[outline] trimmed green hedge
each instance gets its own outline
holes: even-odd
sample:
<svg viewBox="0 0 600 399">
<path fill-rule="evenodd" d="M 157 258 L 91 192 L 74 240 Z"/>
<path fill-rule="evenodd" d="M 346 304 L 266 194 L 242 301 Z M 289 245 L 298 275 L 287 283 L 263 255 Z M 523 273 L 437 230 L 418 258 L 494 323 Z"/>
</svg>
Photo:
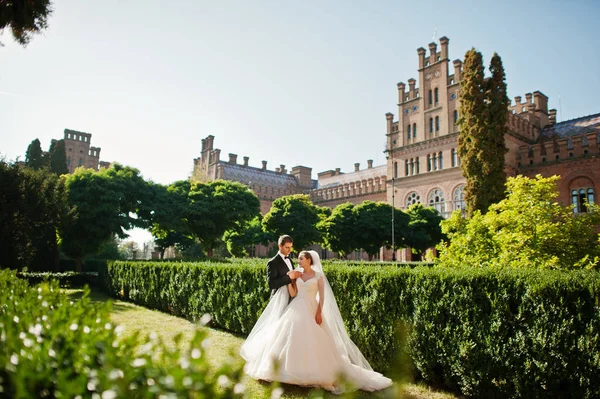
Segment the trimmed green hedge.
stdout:
<svg viewBox="0 0 600 399">
<path fill-rule="evenodd" d="M 428 381 L 443 384 L 468 396 L 483 397 L 600 397 L 600 275 L 596 272 L 456 270 L 425 267 L 367 266 L 346 266 L 337 262 L 324 265 L 351 337 L 376 369 L 389 371 L 399 348 L 395 333 L 400 321 L 409 327 L 408 351 L 421 375 Z M 261 262 L 193 263 L 116 262 L 110 263 L 100 275 L 105 287 L 111 295 L 191 319 L 210 313 L 216 326 L 238 333 L 248 334 L 269 299 L 264 266 Z"/>
<path fill-rule="evenodd" d="M 23 279 L 26 279 L 30 285 L 34 285 L 53 280 L 62 288 L 81 288 L 86 285 L 93 286 L 97 285 L 98 281 L 98 272 L 65 272 L 61 273 L 43 272 L 38 273 L 32 272 L 17 272 L 16 276 Z"/>
</svg>

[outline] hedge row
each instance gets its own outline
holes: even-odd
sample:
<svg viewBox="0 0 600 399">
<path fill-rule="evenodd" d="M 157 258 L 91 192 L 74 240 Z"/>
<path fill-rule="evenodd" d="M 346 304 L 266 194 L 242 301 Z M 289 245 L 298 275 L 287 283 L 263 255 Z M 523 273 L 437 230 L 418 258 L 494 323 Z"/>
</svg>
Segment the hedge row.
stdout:
<svg viewBox="0 0 600 399">
<path fill-rule="evenodd" d="M 17 272 L 16 276 L 28 281 L 29 285 L 35 285 L 44 282 L 48 282 L 51 280 L 56 281 L 59 287 L 64 288 L 82 288 L 86 285 L 90 286 L 94 286 L 98 284 L 98 272 L 77 272 L 71 271 L 69 272 L 54 273 L 48 272 Z"/>
<path fill-rule="evenodd" d="M 376 369 L 388 372 L 400 347 L 394 335 L 400 321 L 409 328 L 408 352 L 421 375 L 430 382 L 441 383 L 468 396 L 523 397 L 600 397 L 600 276 L 595 272 L 453 270 L 425 267 L 410 268 L 345 266 L 336 263 L 324 266 L 351 337 Z M 112 295 L 191 319 L 210 312 L 216 326 L 238 333 L 248 334 L 269 299 L 264 266 L 258 262 L 224 263 L 163 263 L 118 261 L 110 264 L 100 275 L 105 287 Z"/>
<path fill-rule="evenodd" d="M 227 364 L 219 370 L 210 370 L 202 345 L 207 333 L 199 328 L 187 350 L 172 350 L 157 338 L 143 338 L 135 334 L 123 337 L 109 319 L 110 304 L 96 305 L 88 299 L 89 290 L 85 289 L 83 298 L 73 301 L 58 288 L 56 281 L 32 287 L 13 273 L 0 269 L 0 398 L 147 398 L 163 397 L 216 398 L 243 397 L 243 386 L 238 384 L 242 375 L 241 365 Z"/>
</svg>

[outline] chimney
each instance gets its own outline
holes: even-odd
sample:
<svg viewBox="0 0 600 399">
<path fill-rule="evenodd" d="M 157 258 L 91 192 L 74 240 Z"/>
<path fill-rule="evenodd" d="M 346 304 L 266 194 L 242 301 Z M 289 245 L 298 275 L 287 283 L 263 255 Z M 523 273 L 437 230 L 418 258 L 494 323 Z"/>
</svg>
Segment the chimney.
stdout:
<svg viewBox="0 0 600 399">
<path fill-rule="evenodd" d="M 390 134 L 392 133 L 393 123 L 393 114 L 388 112 L 388 113 L 384 114 L 386 115 L 387 125 L 387 133 Z"/>
<path fill-rule="evenodd" d="M 244 161 L 244 166 L 247 167 L 248 165 L 249 157 L 247 156 L 245 156 L 243 157 Z"/>
<path fill-rule="evenodd" d="M 531 93 L 527 93 L 525 94 L 526 100 L 526 104 L 528 104 L 532 103 L 532 95 Z"/>
<path fill-rule="evenodd" d="M 369 169 L 373 167 L 373 160 L 367 160 L 368 167 Z"/>
<path fill-rule="evenodd" d="M 354 164 L 355 170 L 355 172 L 358 172 L 359 171 L 360 163 L 356 163 Z"/>
<path fill-rule="evenodd" d="M 425 63 L 425 56 L 426 50 L 423 48 L 421 47 L 417 49 L 417 51 L 419 58 L 419 69 L 423 68 Z"/>
<path fill-rule="evenodd" d="M 400 104 L 404 102 L 406 93 L 405 92 L 405 85 L 403 82 L 399 82 L 398 84 L 397 82 L 398 94 L 398 99 L 399 97 L 398 103 Z"/>
<path fill-rule="evenodd" d="M 521 103 L 521 98 L 522 100 L 521 96 L 516 96 L 515 99 L 515 105 L 520 105 Z"/>
<path fill-rule="evenodd" d="M 340 168 L 336 168 L 335 171 L 335 175 L 339 175 L 342 173 L 340 172 L 341 170 Z"/>
<path fill-rule="evenodd" d="M 415 86 L 416 82 L 415 79 L 411 78 L 408 80 L 409 88 L 409 96 L 411 99 L 415 98 L 416 95 L 415 90 Z"/>
<path fill-rule="evenodd" d="M 454 79 L 455 83 L 457 83 L 461 81 L 462 75 L 461 77 L 462 71 L 462 62 L 458 59 L 453 61 L 454 69 Z"/>
<path fill-rule="evenodd" d="M 437 62 L 437 44 L 434 42 L 433 42 L 429 44 L 430 54 L 430 64 Z"/>
<path fill-rule="evenodd" d="M 557 110 L 555 109 L 550 109 L 549 112 L 549 125 L 553 125 L 556 124 L 556 118 Z"/>
<path fill-rule="evenodd" d="M 280 164 L 280 168 L 279 169 L 282 174 L 286 174 L 287 172 L 285 168 L 285 165 L 284 164 Z"/>
<path fill-rule="evenodd" d="M 262 170 L 267 170 L 267 161 L 264 161 L 263 159 L 262 164 Z"/>
<path fill-rule="evenodd" d="M 237 160 L 237 154 L 229 153 L 229 163 L 232 164 L 236 164 Z"/>
<path fill-rule="evenodd" d="M 211 162 L 214 163 L 218 163 L 220 160 L 220 154 L 221 150 L 219 149 L 215 149 L 213 152 L 213 156 L 210 158 L 212 158 Z"/>
<path fill-rule="evenodd" d="M 441 45 L 441 59 L 448 59 L 448 47 L 449 39 L 446 37 L 444 36 L 440 38 L 439 41 Z"/>
</svg>

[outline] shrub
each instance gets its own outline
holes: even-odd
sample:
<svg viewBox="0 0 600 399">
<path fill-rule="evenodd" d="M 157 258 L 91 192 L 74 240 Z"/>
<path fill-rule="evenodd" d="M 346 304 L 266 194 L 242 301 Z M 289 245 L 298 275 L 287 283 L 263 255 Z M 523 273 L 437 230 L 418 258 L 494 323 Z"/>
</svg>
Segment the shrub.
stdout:
<svg viewBox="0 0 600 399">
<path fill-rule="evenodd" d="M 485 216 L 478 211 L 469 219 L 463 219 L 457 210 L 450 219 L 442 222 L 442 229 L 449 239 L 438 246 L 441 252 L 439 261 L 440 265 L 451 267 L 497 267 L 562 269 L 595 268 L 600 265 L 600 248 L 597 231 L 593 228 L 600 223 L 600 211 L 596 204 L 588 204 L 588 212 L 574 215 L 571 207 L 563 206 L 555 201 L 558 195 L 556 184 L 559 177 L 542 178 L 539 174 L 534 180 L 521 176 L 507 179 L 507 198 L 491 206 Z"/>
<path fill-rule="evenodd" d="M 96 305 L 88 299 L 89 290 L 85 290 L 82 300 L 72 302 L 60 291 L 55 283 L 44 283 L 35 287 L 29 287 L 25 281 L 6 271 L 0 271 L 0 397 L 21 398 L 44 397 L 69 398 L 78 397 L 188 397 L 192 398 L 207 397 L 225 398 L 241 397 L 243 389 L 238 383 L 241 376 L 240 364 L 227 364 L 215 372 L 209 370 L 206 356 L 202 355 L 202 343 L 207 333 L 199 328 L 187 350 L 169 349 L 162 341 L 155 338 L 143 338 L 136 334 L 123 339 L 119 334 L 119 327 L 114 327 L 109 320 L 110 304 Z"/>
<path fill-rule="evenodd" d="M 401 344 L 394 337 L 399 323 L 404 323 L 409 329 L 408 349 L 417 369 L 426 380 L 441 383 L 468 396 L 524 397 L 600 397 L 600 382 L 596 377 L 600 371 L 600 280 L 598 272 L 509 269 L 502 270 L 482 269 L 379 266 L 349 266 L 336 262 L 324 267 L 350 336 L 376 370 L 388 371 Z M 131 300 L 142 305 L 192 319 L 211 312 L 215 326 L 237 333 L 248 334 L 269 300 L 263 262 L 245 260 L 241 262 L 168 263 L 112 261 L 100 277 L 110 294 Z"/>
</svg>

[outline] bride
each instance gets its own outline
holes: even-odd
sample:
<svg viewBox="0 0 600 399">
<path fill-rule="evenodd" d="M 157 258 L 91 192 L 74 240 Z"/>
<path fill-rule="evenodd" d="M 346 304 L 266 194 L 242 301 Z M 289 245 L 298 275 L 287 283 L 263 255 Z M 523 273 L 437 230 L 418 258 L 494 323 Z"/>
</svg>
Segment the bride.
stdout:
<svg viewBox="0 0 600 399">
<path fill-rule="evenodd" d="M 372 391 L 383 389 L 392 385 L 391 380 L 374 371 L 357 347 L 349 338 L 345 328 L 334 296 L 323 270 L 318 254 L 314 251 L 302 251 L 298 258 L 298 264 L 303 270 L 302 276 L 286 286 L 281 287 L 273 297 L 260 317 L 241 349 L 241 355 L 246 361 L 244 371 L 250 376 L 256 379 L 306 386 L 320 387 L 338 394 L 350 388 Z M 294 298 L 288 305 L 290 297 Z"/>
</svg>

